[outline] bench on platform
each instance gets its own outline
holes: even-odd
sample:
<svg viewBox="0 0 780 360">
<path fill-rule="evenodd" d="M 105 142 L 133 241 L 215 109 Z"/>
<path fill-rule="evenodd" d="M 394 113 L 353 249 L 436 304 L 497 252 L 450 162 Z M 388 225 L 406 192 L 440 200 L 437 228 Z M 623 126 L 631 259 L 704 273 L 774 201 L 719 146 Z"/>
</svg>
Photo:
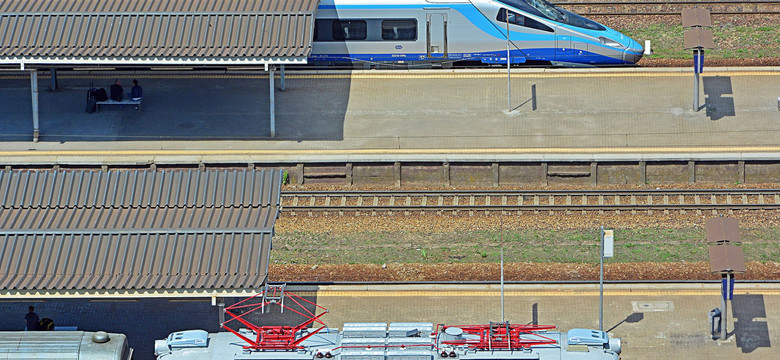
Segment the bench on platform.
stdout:
<svg viewBox="0 0 780 360">
<path fill-rule="evenodd" d="M 100 110 L 100 106 L 103 105 L 132 105 L 137 106 L 138 109 L 141 109 L 141 104 L 142 100 L 138 100 L 124 99 L 120 101 L 117 101 L 109 99 L 110 100 L 102 101 L 97 101 L 96 104 L 96 111 L 99 112 Z"/>
</svg>

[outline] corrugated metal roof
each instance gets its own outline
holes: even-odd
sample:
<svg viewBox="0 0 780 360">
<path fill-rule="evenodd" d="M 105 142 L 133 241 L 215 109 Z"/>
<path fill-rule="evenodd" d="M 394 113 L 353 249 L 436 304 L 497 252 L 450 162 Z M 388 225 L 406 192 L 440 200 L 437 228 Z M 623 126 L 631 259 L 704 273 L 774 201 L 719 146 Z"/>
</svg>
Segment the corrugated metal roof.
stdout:
<svg viewBox="0 0 780 360">
<path fill-rule="evenodd" d="M 225 62 L 252 63 L 284 62 L 282 58 L 306 58 L 311 50 L 314 16 L 319 0 L 239 0 L 211 1 L 205 0 L 83 1 L 11 0 L 0 2 L 0 61 L 7 63 L 63 62 L 68 63 L 123 63 L 131 66 L 130 60 L 143 60 L 143 64 L 166 64 L 176 60 L 182 63 L 212 63 L 216 60 Z"/>
<path fill-rule="evenodd" d="M 226 12 L 284 13 L 294 13 L 309 12 L 318 5 L 319 0 L 65 0 L 5 0 L 0 3 L 0 13 L 84 13 L 151 12 L 178 12 L 187 13 Z"/>
<path fill-rule="evenodd" d="M 0 210 L 0 229 L 8 231 L 35 230 L 33 231 L 55 230 L 64 232 L 87 229 L 125 229 L 129 230 L 162 229 L 271 229 L 278 212 L 277 207 L 228 207 L 180 208 L 138 208 L 93 208 L 30 208 L 7 210 Z"/>
<path fill-rule="evenodd" d="M 154 289 L 209 289 L 255 287 L 262 286 L 265 280 L 272 232 L 182 232 L 165 231 L 161 232 L 113 233 L 68 233 L 22 234 L 6 233 L 0 234 L 0 290 L 53 290 Z"/>
<path fill-rule="evenodd" d="M 243 169 L 219 170 L 204 170 L 191 169 L 154 171 L 142 170 L 0 170 L 0 208 L 64 208 L 87 207 L 112 208 L 137 207 L 255 207 L 279 206 L 281 186 L 281 175 L 278 171 Z"/>
<path fill-rule="evenodd" d="M 76 171 L 35 170 L 25 171 L 0 171 L 0 291 L 33 290 L 37 291 L 139 289 L 165 290 L 176 289 L 214 289 L 260 287 L 266 279 L 275 219 L 278 218 L 282 175 L 280 171 L 243 169 L 239 170 L 186 170 L 152 171 L 148 170 Z"/>
</svg>

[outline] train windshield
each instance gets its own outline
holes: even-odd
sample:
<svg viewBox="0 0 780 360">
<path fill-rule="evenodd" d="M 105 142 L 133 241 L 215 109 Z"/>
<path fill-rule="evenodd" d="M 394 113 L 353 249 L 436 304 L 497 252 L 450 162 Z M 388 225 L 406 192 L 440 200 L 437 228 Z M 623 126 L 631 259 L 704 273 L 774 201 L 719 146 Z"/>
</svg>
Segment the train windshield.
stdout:
<svg viewBox="0 0 780 360">
<path fill-rule="evenodd" d="M 518 9 L 528 11 L 544 17 L 550 20 L 561 22 L 565 21 L 564 15 L 560 10 L 545 0 L 499 0 L 500 2 Z"/>
<path fill-rule="evenodd" d="M 566 10 L 561 9 L 551 4 L 545 0 L 498 0 L 505 4 L 530 13 L 544 17 L 550 20 L 581 28 L 602 31 L 606 29 L 603 26 L 596 22 Z"/>
</svg>

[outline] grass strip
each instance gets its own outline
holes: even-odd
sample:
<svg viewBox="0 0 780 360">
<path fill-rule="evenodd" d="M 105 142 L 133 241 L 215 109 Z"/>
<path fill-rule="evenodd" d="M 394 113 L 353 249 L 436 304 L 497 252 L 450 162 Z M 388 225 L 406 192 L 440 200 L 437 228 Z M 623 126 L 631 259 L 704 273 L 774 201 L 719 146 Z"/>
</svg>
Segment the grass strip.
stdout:
<svg viewBox="0 0 780 360">
<path fill-rule="evenodd" d="M 705 58 L 724 59 L 767 58 L 780 58 L 780 25 L 746 26 L 724 26 L 713 26 L 713 35 L 716 48 L 705 52 Z M 649 58 L 654 59 L 692 59 L 692 51 L 683 49 L 683 28 L 679 25 L 670 25 L 661 23 L 633 29 L 616 29 L 643 44 L 645 40 L 651 40 L 653 53 Z"/>
<path fill-rule="evenodd" d="M 281 264 L 374 264 L 397 263 L 492 263 L 497 261 L 503 242 L 505 262 L 570 263 L 598 263 L 598 255 L 600 250 L 599 229 L 577 230 L 518 229 L 501 231 L 494 230 L 442 233 L 427 233 L 403 231 L 391 232 L 318 233 L 302 232 L 282 232 L 275 235 L 271 262 Z M 615 257 L 609 262 L 652 262 L 709 261 L 705 230 L 697 228 L 643 228 L 639 229 L 615 229 Z M 780 228 L 771 227 L 740 230 L 747 261 L 765 262 L 780 259 Z"/>
</svg>

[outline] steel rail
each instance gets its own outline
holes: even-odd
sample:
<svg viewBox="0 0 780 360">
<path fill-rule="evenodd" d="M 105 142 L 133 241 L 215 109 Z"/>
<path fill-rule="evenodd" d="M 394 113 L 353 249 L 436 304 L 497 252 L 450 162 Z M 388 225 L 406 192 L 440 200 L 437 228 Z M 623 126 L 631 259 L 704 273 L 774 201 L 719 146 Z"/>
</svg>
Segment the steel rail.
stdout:
<svg viewBox="0 0 780 360">
<path fill-rule="evenodd" d="M 693 190 L 501 190 L 379 191 L 282 191 L 282 211 L 286 213 L 345 212 L 471 212 L 515 212 L 538 211 L 562 212 L 583 211 L 701 211 L 780 210 L 780 189 L 753 189 L 737 190 L 731 189 Z"/>
</svg>

